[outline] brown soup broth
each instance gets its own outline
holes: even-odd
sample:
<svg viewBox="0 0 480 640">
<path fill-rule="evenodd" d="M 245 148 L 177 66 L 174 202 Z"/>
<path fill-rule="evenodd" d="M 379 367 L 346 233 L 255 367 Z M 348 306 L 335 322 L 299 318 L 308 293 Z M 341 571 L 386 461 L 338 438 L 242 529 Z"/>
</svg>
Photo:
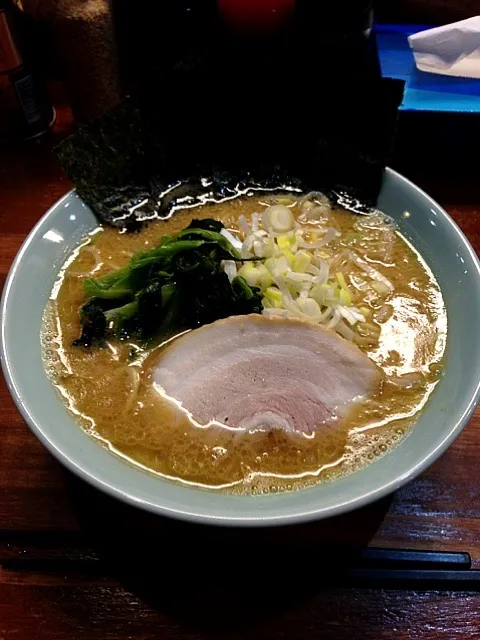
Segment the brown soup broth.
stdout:
<svg viewBox="0 0 480 640">
<path fill-rule="evenodd" d="M 355 471 L 394 447 L 411 429 L 438 381 L 445 347 L 447 320 L 441 292 L 430 270 L 416 251 L 391 224 L 377 218 L 370 219 L 341 210 L 332 210 L 330 224 L 342 233 L 335 246 L 337 252 L 350 248 L 386 276 L 394 286 L 394 292 L 383 301 L 377 296 L 363 293 L 358 273 L 355 304 L 372 309 L 368 324 L 375 341 L 361 347 L 384 373 L 380 388 L 366 401 L 352 409 L 347 418 L 335 429 L 319 429 L 312 437 L 292 436 L 280 429 L 239 436 L 218 428 L 198 428 L 169 400 L 161 397 L 152 387 L 151 371 L 161 354 L 162 345 L 145 354 L 141 345 L 132 340 L 110 339 L 105 347 L 88 349 L 72 346 L 80 331 L 79 309 L 84 301 L 83 283 L 86 277 L 100 276 L 127 263 L 136 250 L 155 247 L 162 236 L 181 231 L 193 218 L 214 218 L 223 222 L 228 229 L 239 233 L 238 217 L 260 211 L 273 200 L 259 194 L 178 212 L 168 220 L 155 222 L 137 234 L 126 234 L 112 228 L 99 228 L 90 234 L 70 258 L 61 272 L 45 314 L 42 341 L 46 370 L 66 403 L 85 430 L 118 455 L 152 472 L 183 483 L 240 494 L 264 493 L 291 490 L 334 479 Z M 421 373 L 409 384 L 408 375 Z M 132 352 L 140 356 L 132 359 Z"/>
</svg>

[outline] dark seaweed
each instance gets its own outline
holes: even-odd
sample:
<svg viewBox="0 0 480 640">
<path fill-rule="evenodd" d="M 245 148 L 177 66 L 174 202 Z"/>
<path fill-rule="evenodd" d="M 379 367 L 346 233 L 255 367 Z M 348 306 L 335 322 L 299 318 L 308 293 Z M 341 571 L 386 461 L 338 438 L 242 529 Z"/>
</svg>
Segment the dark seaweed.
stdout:
<svg viewBox="0 0 480 640">
<path fill-rule="evenodd" d="M 74 346 L 80 346 L 89 347 L 103 340 L 106 333 L 107 325 L 107 320 L 104 313 L 104 306 L 95 298 L 90 298 L 82 307 L 80 313 L 80 317 L 82 328 L 81 335 L 73 342 Z"/>
<path fill-rule="evenodd" d="M 101 117 L 78 130 L 58 146 L 58 158 L 83 199 L 103 222 L 134 230 L 146 220 L 166 217 L 175 206 L 229 197 L 247 189 L 279 189 L 284 185 L 324 191 L 329 194 L 345 192 L 368 207 L 375 205 L 392 148 L 404 82 L 380 78 L 371 46 L 345 23 L 346 14 L 331 31 L 322 21 L 325 17 L 324 2 L 299 3 L 290 26 L 273 41 L 239 39 L 218 21 L 214 4 L 178 2 L 151 3 L 129 29 L 142 63 L 138 69 L 137 93 Z M 129 38 L 123 54 L 132 46 Z M 337 39 L 335 28 L 345 36 Z M 157 25 L 164 25 L 160 38 Z M 341 19 L 337 11 L 331 20 Z"/>
<path fill-rule="evenodd" d="M 135 100 L 128 98 L 104 115 L 83 127 L 62 142 L 57 148 L 58 157 L 81 197 L 103 223 L 130 230 L 139 229 L 146 220 L 166 218 L 174 206 L 201 204 L 206 200 L 220 200 L 250 190 L 273 191 L 288 187 L 304 190 L 321 190 L 334 198 L 341 192 L 361 202 L 364 210 L 375 205 L 393 144 L 398 109 L 403 93 L 403 82 L 383 79 L 369 85 L 351 86 L 352 100 L 342 95 L 330 97 L 332 105 L 323 107 L 320 121 L 305 107 L 301 110 L 293 105 L 283 128 L 276 133 L 268 128 L 256 136 L 242 130 L 241 135 L 231 135 L 211 122 L 206 130 L 200 128 L 202 109 L 193 120 L 202 132 L 196 134 L 193 126 L 183 128 L 179 122 L 162 138 L 158 123 L 151 128 Z M 153 161 L 152 142 L 146 143 L 147 138 L 156 139 L 157 160 Z M 268 120 L 267 112 L 258 114 L 259 119 Z M 172 111 L 166 117 L 175 122 Z M 192 164 L 191 157 L 199 161 Z"/>
<path fill-rule="evenodd" d="M 146 200 L 148 206 L 145 215 L 151 215 L 150 186 L 149 171 L 146 159 L 142 118 L 137 101 L 129 98 L 84 126 L 61 142 L 56 148 L 57 155 L 64 169 L 74 184 L 79 195 L 98 217 L 101 221 L 123 227 L 135 226 L 144 211 L 145 207 L 139 207 L 132 216 L 131 208 Z"/>
</svg>

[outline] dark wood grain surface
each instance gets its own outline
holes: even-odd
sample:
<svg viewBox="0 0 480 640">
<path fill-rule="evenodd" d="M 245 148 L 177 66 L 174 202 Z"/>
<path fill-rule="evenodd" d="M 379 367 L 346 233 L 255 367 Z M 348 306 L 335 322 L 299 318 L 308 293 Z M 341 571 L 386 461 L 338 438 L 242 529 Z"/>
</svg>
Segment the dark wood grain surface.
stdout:
<svg viewBox="0 0 480 640">
<path fill-rule="evenodd" d="M 220 638 L 324 639 L 480 639 L 480 597 L 475 586 L 467 590 L 444 588 L 430 589 L 410 584 L 370 584 L 338 579 L 338 571 L 356 552 L 356 548 L 367 545 L 470 552 L 474 568 L 480 568 L 480 412 L 476 413 L 467 428 L 447 453 L 424 474 L 390 498 L 360 511 L 323 523 L 265 531 L 217 530 L 164 521 L 107 498 L 66 473 L 27 429 L 2 382 L 0 394 L 0 640 L 67 639 L 153 639 L 180 640 Z M 50 153 L 51 142 L 68 128 L 68 114 L 61 109 L 53 136 L 42 141 L 0 149 L 0 277 L 3 283 L 15 254 L 34 222 L 71 186 Z M 480 250 L 480 195 L 470 183 L 427 174 L 419 167 L 410 176 L 437 197 L 468 236 L 476 250 Z"/>
</svg>

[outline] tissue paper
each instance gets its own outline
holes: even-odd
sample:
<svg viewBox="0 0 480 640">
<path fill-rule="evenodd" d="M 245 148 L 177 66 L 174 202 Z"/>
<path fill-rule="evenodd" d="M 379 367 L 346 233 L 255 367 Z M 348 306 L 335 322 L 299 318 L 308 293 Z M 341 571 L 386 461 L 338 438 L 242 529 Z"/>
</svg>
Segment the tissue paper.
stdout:
<svg viewBox="0 0 480 640">
<path fill-rule="evenodd" d="M 409 36 L 408 40 L 413 52 L 417 68 L 422 71 L 458 77 L 473 78 L 480 78 L 480 15 L 472 18 L 431 29 Z"/>
</svg>

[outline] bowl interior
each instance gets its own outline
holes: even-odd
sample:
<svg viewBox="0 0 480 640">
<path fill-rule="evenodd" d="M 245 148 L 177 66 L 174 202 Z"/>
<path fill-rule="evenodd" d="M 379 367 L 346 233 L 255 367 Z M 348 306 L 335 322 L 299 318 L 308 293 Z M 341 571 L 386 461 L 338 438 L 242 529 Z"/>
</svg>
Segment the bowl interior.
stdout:
<svg viewBox="0 0 480 640">
<path fill-rule="evenodd" d="M 439 281 L 447 305 L 448 331 L 445 374 L 412 432 L 394 450 L 362 470 L 330 484 L 320 485 L 296 493 L 255 497 L 237 497 L 197 490 L 169 482 L 132 466 L 110 453 L 82 431 L 65 408 L 43 370 L 39 337 L 43 312 L 60 266 L 85 234 L 97 225 L 93 214 L 74 193 L 68 194 L 53 207 L 35 227 L 16 258 L 4 290 L 2 306 L 2 362 L 7 383 L 22 414 L 33 431 L 54 455 L 78 475 L 104 491 L 155 512 L 198 521 L 245 525 L 285 523 L 329 516 L 363 505 L 396 489 L 427 467 L 441 454 L 461 431 L 479 399 L 480 363 L 480 344 L 475 338 L 480 319 L 480 269 L 475 253 L 456 226 L 440 207 L 424 193 L 397 173 L 387 170 L 378 207 L 396 219 L 400 229 L 421 253 Z"/>
</svg>

